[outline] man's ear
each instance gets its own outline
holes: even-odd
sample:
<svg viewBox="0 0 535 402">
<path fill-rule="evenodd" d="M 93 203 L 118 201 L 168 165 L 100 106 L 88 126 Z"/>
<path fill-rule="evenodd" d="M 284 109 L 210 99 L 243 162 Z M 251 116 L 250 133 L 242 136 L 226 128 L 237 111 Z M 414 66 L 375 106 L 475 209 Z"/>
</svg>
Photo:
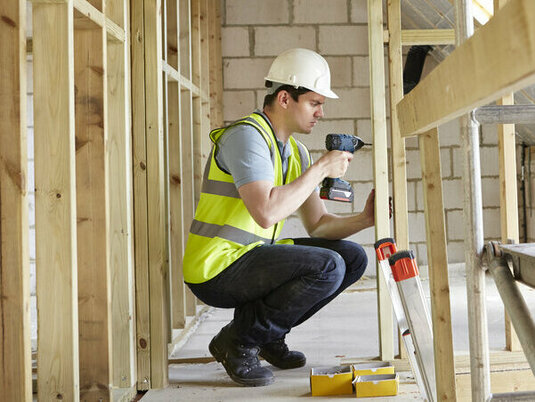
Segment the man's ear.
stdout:
<svg viewBox="0 0 535 402">
<path fill-rule="evenodd" d="M 277 101 L 281 107 L 285 108 L 285 110 L 288 106 L 290 95 L 287 91 L 283 90 L 282 90 L 278 92 L 277 97 Z"/>
</svg>

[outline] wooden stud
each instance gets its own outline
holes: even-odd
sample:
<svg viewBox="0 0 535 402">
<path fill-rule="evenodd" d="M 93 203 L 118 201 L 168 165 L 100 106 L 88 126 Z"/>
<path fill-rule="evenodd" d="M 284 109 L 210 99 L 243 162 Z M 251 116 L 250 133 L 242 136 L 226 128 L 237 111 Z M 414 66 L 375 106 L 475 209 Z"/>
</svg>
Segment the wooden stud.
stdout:
<svg viewBox="0 0 535 402">
<path fill-rule="evenodd" d="M 167 130 L 169 150 L 169 184 L 170 220 L 170 262 L 172 301 L 172 327 L 179 329 L 184 328 L 186 323 L 186 314 L 185 285 L 183 281 L 182 264 L 182 259 L 184 251 L 184 232 L 182 186 L 182 163 L 180 129 L 181 116 L 180 103 L 180 89 L 179 82 L 168 81 L 167 85 L 168 93 L 168 109 Z M 180 69 L 179 59 L 179 20 L 177 0 L 167 0 L 167 33 L 168 63 Z"/>
<path fill-rule="evenodd" d="M 108 116 L 114 116 L 108 119 L 108 161 L 109 171 L 108 178 L 110 190 L 109 217 L 110 273 L 111 277 L 112 341 L 112 364 L 113 386 L 121 388 L 132 388 L 136 382 L 135 373 L 134 296 L 132 212 L 132 149 L 130 127 L 130 113 L 129 52 L 130 40 L 123 42 L 107 41 Z M 107 0 L 106 5 L 106 14 L 128 30 L 128 2 L 121 0 Z"/>
<path fill-rule="evenodd" d="M 26 97 L 26 2 L 21 0 L 0 3 L 0 14 L 2 18 L 0 22 L 0 73 L 0 330 L 2 334 L 2 341 L 0 347 L 0 361 L 2 369 L 2 377 L 0 381 L 0 395 L 7 401 L 32 401 L 32 393 L 30 297 L 30 287 L 27 184 Z"/>
<path fill-rule="evenodd" d="M 400 136 L 398 119 L 396 113 L 392 113 L 390 121 L 391 144 L 392 150 L 392 184 L 394 208 L 394 235 L 397 246 L 400 250 L 405 250 L 409 248 L 408 224 L 408 212 L 406 170 L 405 140 Z M 400 0 L 389 0 L 387 3 L 388 29 L 390 33 L 390 40 L 388 44 L 389 76 L 389 91 L 390 109 L 395 111 L 395 107 L 403 96 L 403 77 L 401 31 L 401 7 Z M 400 357 L 406 357 L 406 350 L 401 336 L 398 336 L 398 345 L 400 353 Z"/>
<path fill-rule="evenodd" d="M 208 156 L 210 152 L 212 143 L 208 135 L 210 131 L 210 117 L 211 107 L 210 103 L 211 99 L 208 94 L 210 94 L 210 42 L 209 38 L 210 34 L 210 10 L 213 6 L 211 0 L 201 0 L 201 58 L 200 62 L 201 72 L 200 82 L 201 98 L 201 130 L 196 140 L 197 147 L 195 159 L 195 180 L 197 189 L 196 194 L 196 205 L 200 196 L 200 192 L 202 184 L 203 172 Z"/>
<path fill-rule="evenodd" d="M 499 97 L 525 87 L 535 82 L 535 49 L 531 44 L 535 37 L 535 2 L 528 0 L 517 0 L 509 3 L 459 47 L 417 85 L 397 106 L 402 137 L 421 133 L 466 113 L 474 108 L 495 100 Z M 473 67 L 467 69 L 467 64 Z"/>
<path fill-rule="evenodd" d="M 203 33 L 206 17 L 204 9 L 205 0 L 196 0 L 191 3 L 191 21 L 192 79 L 193 83 L 199 87 L 201 94 L 204 86 L 203 68 L 203 54 L 204 50 Z M 203 115 L 203 106 L 201 96 L 193 96 L 193 136 L 192 141 L 193 151 L 192 155 L 193 167 L 192 178 L 194 186 L 194 209 L 199 201 L 200 195 L 202 176 L 202 155 Z"/>
<path fill-rule="evenodd" d="M 195 203 L 194 196 L 194 185 L 193 146 L 194 119 L 193 112 L 193 99 L 191 91 L 183 90 L 181 94 L 181 136 L 182 146 L 181 150 L 182 154 L 182 181 L 184 221 L 184 242 L 186 242 L 189 233 L 189 229 L 194 216 Z M 181 18 L 180 26 L 181 74 L 192 81 L 197 86 L 199 82 L 195 80 L 192 72 L 193 44 L 196 33 L 193 28 L 193 9 L 199 2 L 187 0 L 179 2 L 180 6 L 179 14 Z M 195 297 L 189 288 L 186 288 L 186 311 L 187 315 L 192 316 L 196 315 L 196 301 Z"/>
<path fill-rule="evenodd" d="M 131 11 L 132 53 L 131 57 L 132 91 L 133 182 L 134 216 L 134 235 L 135 269 L 136 325 L 137 365 L 137 390 L 147 390 L 151 387 L 150 306 L 149 299 L 148 240 L 147 173 L 147 158 L 145 126 L 145 80 L 144 11 L 142 2 L 131 2 Z"/>
<path fill-rule="evenodd" d="M 167 345 L 168 341 L 168 322 L 167 278 L 168 274 L 166 238 L 164 150 L 163 126 L 162 63 L 161 42 L 161 20 L 160 16 L 161 4 L 158 0 L 144 4 L 144 17 L 145 33 L 144 37 L 145 51 L 145 93 L 146 97 L 145 108 L 146 119 L 145 126 L 147 149 L 147 192 L 148 240 L 150 308 L 151 386 L 155 388 L 167 387 L 168 381 Z"/>
<path fill-rule="evenodd" d="M 210 51 L 210 94 L 210 113 L 211 129 L 222 127 L 224 123 L 223 118 L 223 67 L 221 43 L 221 2 L 216 0 L 209 6 L 210 18 L 210 43 L 209 47 Z"/>
<path fill-rule="evenodd" d="M 518 211 L 516 168 L 515 124 L 497 125 L 498 135 L 499 169 L 500 191 L 501 240 L 504 244 L 511 240 L 518 244 L 519 240 Z M 506 311 L 504 319 L 506 349 L 513 351 L 521 350 L 521 346 L 510 319 Z M 514 105 L 514 96 L 512 93 L 503 97 L 497 101 L 497 105 Z M 498 10 L 506 4 L 507 0 L 494 0 L 494 9 Z"/>
<path fill-rule="evenodd" d="M 455 400 L 455 374 L 449 292 L 447 246 L 444 211 L 438 128 L 419 136 L 419 142 L 422 172 L 422 182 L 426 225 L 427 247 L 429 270 L 434 349 L 437 398 L 441 400 Z"/>
<path fill-rule="evenodd" d="M 79 401 L 79 375 L 77 271 L 75 172 L 74 86 L 73 13 L 72 0 L 62 4 L 33 3 L 34 106 L 35 162 L 37 305 L 38 309 L 38 399 L 62 399 L 66 401 Z"/>
<path fill-rule="evenodd" d="M 111 301 L 108 244 L 108 214 L 109 203 L 107 147 L 107 98 L 106 35 L 102 27 L 93 24 L 93 29 L 74 30 L 74 69 L 76 90 L 75 95 L 76 171 L 77 211 L 79 331 L 80 365 L 80 399 L 110 400 L 111 395 Z"/>
<path fill-rule="evenodd" d="M 382 0 L 368 0 L 368 14 L 370 79 L 371 113 L 373 140 L 373 157 L 375 192 L 375 232 L 376 240 L 390 236 L 388 181 L 388 165 L 385 93 L 384 53 L 382 35 L 383 35 Z M 382 360 L 393 359 L 394 354 L 393 335 L 393 316 L 390 298 L 384 277 L 377 274 L 377 284 L 379 319 L 380 356 Z"/>
</svg>

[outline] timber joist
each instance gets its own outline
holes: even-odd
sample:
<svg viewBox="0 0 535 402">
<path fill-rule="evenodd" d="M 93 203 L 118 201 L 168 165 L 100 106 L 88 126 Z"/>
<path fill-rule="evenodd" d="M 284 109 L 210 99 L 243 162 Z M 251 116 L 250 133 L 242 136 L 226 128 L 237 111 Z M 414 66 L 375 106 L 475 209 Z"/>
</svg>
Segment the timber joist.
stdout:
<svg viewBox="0 0 535 402">
<path fill-rule="evenodd" d="M 455 33 L 453 29 L 406 29 L 401 31 L 401 42 L 403 46 L 416 45 L 450 45 L 455 43 Z M 390 40 L 390 33 L 388 30 L 384 30 L 383 34 L 384 36 L 383 41 L 387 44 Z"/>
</svg>

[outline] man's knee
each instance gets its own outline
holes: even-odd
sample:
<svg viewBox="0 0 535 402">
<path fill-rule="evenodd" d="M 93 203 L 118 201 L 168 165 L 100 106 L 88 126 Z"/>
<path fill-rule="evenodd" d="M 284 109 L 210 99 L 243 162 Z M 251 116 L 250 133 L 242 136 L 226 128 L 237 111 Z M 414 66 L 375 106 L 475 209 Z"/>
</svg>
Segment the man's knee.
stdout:
<svg viewBox="0 0 535 402">
<path fill-rule="evenodd" d="M 355 281 L 359 279 L 364 273 L 367 267 L 368 263 L 368 258 L 366 253 L 364 249 L 360 244 L 348 241 L 347 240 L 348 246 L 351 250 L 351 254 L 352 258 L 348 259 L 348 263 L 346 268 L 347 272 L 353 276 Z"/>
<path fill-rule="evenodd" d="M 322 266 L 322 270 L 319 276 L 328 283 L 331 284 L 332 291 L 336 290 L 341 284 L 345 276 L 346 270 L 346 265 L 344 260 L 342 256 L 338 253 L 334 251 L 330 250 L 325 250 L 324 263 Z"/>
</svg>

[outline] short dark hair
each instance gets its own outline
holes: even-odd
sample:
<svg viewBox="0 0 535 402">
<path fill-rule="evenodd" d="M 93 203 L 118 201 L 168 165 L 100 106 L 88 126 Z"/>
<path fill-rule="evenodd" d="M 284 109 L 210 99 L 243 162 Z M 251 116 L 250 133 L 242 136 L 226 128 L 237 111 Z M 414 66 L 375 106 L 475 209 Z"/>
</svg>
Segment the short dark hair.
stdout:
<svg viewBox="0 0 535 402">
<path fill-rule="evenodd" d="M 311 91 L 309 89 L 302 87 L 297 88 L 291 85 L 282 85 L 277 88 L 273 94 L 266 95 L 264 98 L 263 108 L 264 107 L 272 105 L 278 94 L 282 89 L 288 92 L 294 101 L 298 102 L 299 96 L 306 93 Z M 273 85 L 273 82 L 269 81 L 266 81 L 265 86 L 270 89 Z"/>
</svg>

